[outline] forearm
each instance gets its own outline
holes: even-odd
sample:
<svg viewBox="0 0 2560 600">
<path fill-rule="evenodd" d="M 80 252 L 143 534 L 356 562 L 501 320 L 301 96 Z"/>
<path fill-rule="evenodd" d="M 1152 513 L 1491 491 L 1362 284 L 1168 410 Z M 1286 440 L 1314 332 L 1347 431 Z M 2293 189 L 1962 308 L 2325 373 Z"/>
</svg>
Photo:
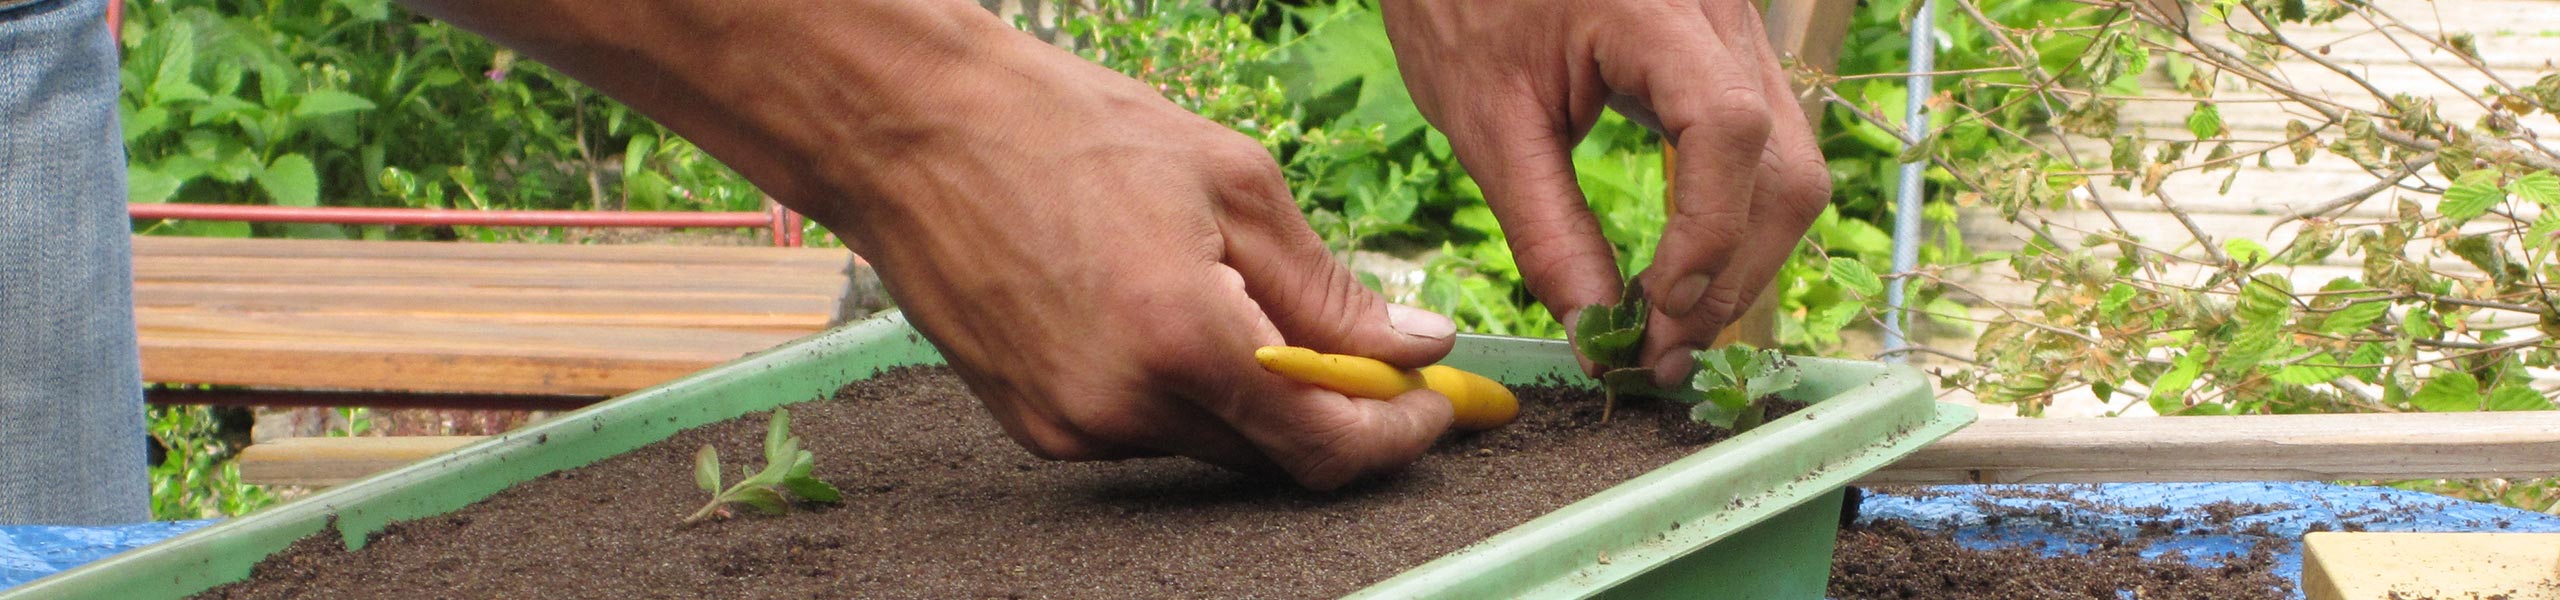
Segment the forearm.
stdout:
<svg viewBox="0 0 2560 600">
<path fill-rule="evenodd" d="M 892 167 L 902 142 L 926 137 L 964 116 L 940 104 L 987 79 L 983 71 L 1003 68 L 992 56 L 1012 53 L 1020 35 L 974 4 L 957 0 L 873 0 L 823 3 L 758 0 L 654 0 L 626 2 L 587 0 L 406 0 L 413 8 L 482 34 L 586 82 L 686 136 L 790 206 L 849 236 L 843 229 L 880 195 L 872 174 Z"/>
</svg>

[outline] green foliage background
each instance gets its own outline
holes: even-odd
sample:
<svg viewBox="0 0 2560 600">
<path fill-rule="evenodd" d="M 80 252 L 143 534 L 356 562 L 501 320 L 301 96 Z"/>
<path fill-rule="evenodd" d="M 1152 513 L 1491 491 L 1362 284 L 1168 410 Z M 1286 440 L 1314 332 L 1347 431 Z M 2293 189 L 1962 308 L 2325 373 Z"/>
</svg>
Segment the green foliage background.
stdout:
<svg viewBox="0 0 2560 600">
<path fill-rule="evenodd" d="M 763 200 L 754 188 L 683 140 L 570 79 L 461 30 L 405 12 L 384 0 L 170 0 L 137 5 L 126 20 L 123 113 L 133 202 L 518 209 L 755 210 Z M 1403 86 L 1375 7 L 1352 0 L 1234 15 L 1191 4 L 1109 2 L 1067 18 L 1059 28 L 1087 58 L 1156 85 L 1173 101 L 1262 141 L 1280 163 L 1313 227 L 1350 261 L 1389 254 L 1423 261 L 1419 280 L 1372 282 L 1411 302 L 1453 315 L 1470 332 L 1561 338 L 1563 331 L 1525 292 L 1503 234 L 1443 136 L 1425 125 Z M 1885 218 L 1894 145 L 1865 126 L 1829 137 L 1839 206 L 1825 214 L 1780 280 L 1787 311 L 1779 323 L 1782 345 L 1796 353 L 1837 352 L 1840 329 L 1852 326 L 1879 292 L 1890 238 L 1873 222 Z M 1581 184 L 1628 274 L 1645 267 L 1664 219 L 1659 137 L 1611 113 L 1573 154 Z M 147 234 L 397 239 L 550 240 L 558 231 L 466 228 L 399 228 L 185 222 L 136 224 Z M 200 460 L 159 474 L 164 518 L 238 512 L 259 506 L 272 495 L 241 488 L 225 468 Z M 1881 20 L 1868 19 L 1843 68 L 1896 68 L 1899 43 Z M 198 442 L 183 413 L 162 411 L 154 429 L 174 444 Z M 1832 273 L 1851 268 L 1852 262 L 1871 275 L 1844 286 Z M 1962 245 L 1949 236 L 1930 255 L 1962 255 Z M 1879 85 L 1872 94 L 1887 100 L 1899 87 Z M 1872 12 L 1889 21 L 1891 1 Z"/>
</svg>

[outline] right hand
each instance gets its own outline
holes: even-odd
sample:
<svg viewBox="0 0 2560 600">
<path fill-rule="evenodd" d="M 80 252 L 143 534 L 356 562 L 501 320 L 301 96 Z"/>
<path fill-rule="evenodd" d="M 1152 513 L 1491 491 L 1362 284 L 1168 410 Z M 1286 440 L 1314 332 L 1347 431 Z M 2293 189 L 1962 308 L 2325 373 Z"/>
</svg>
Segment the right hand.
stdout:
<svg viewBox="0 0 2560 600">
<path fill-rule="evenodd" d="M 1243 469 L 1278 467 L 1306 487 L 1326 490 L 1371 473 L 1399 468 L 1417 458 L 1452 421 L 1447 399 L 1425 390 L 1384 402 L 1352 399 L 1266 373 L 1251 356 L 1256 346 L 1290 344 L 1416 367 L 1435 362 L 1450 350 L 1456 327 L 1440 314 L 1387 304 L 1330 255 L 1304 221 L 1272 157 L 1251 139 L 1178 108 L 1145 85 L 1018 34 L 994 43 L 994 62 L 954 66 L 930 89 L 934 114 L 876 121 L 901 124 L 894 133 L 819 168 L 844 169 L 868 194 L 829 226 L 854 238 L 857 251 L 872 261 L 909 319 L 935 343 L 1012 438 L 1043 458 L 1083 460 L 1176 454 Z"/>
<path fill-rule="evenodd" d="M 946 0 L 803 3 L 724 0 L 644 0 L 630 4 L 569 0 L 412 0 L 412 4 L 496 38 L 627 102 L 714 154 L 782 202 L 824 224 L 872 263 L 912 323 L 933 341 L 1012 439 L 1043 458 L 1083 460 L 1174 454 L 1247 470 L 1278 468 L 1309 488 L 1325 489 L 1414 461 L 1452 421 L 1447 399 L 1424 389 L 1385 402 L 1352 399 L 1268 374 L 1252 358 L 1255 347 L 1288 344 L 1418 368 L 1448 353 L 1456 328 L 1445 316 L 1385 303 L 1328 254 L 1298 211 L 1273 159 L 1252 140 L 1180 109 L 1153 89 L 1013 30 L 974 3 Z"/>
</svg>

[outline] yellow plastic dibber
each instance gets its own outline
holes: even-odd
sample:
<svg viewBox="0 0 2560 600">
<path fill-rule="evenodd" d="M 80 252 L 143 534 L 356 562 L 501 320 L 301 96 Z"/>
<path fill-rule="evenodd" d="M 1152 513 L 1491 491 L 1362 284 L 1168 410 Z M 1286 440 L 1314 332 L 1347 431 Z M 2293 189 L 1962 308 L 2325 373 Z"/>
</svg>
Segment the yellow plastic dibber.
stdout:
<svg viewBox="0 0 2560 600">
<path fill-rule="evenodd" d="M 1487 430 L 1511 423 L 1518 415 L 1518 399 L 1509 389 L 1489 378 L 1448 366 L 1434 365 L 1415 370 L 1401 369 L 1373 359 L 1355 356 L 1320 353 L 1309 348 L 1286 346 L 1265 346 L 1256 350 L 1255 357 L 1265 369 L 1288 378 L 1357 398 L 1388 399 L 1409 391 L 1426 388 L 1439 392 L 1451 400 L 1456 428 L 1469 431 Z"/>
</svg>

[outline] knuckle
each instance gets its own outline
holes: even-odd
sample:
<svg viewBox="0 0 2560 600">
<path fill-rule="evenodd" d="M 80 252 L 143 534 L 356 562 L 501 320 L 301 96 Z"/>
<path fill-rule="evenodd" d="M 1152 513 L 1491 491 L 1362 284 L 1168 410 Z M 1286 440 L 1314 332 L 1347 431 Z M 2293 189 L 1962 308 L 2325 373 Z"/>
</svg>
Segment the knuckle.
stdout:
<svg viewBox="0 0 2560 600">
<path fill-rule="evenodd" d="M 1702 299 L 1699 312 L 1700 318 L 1708 320 L 1712 324 L 1719 325 L 1728 323 L 1740 307 L 1744 306 L 1742 297 L 1746 293 L 1741 285 L 1724 285 L 1712 290 Z M 1714 329 L 1707 329 L 1703 333 L 1711 337 L 1718 332 Z"/>
<path fill-rule="evenodd" d="M 1758 88 L 1744 83 L 1737 83 L 1720 87 L 1715 93 L 1698 100 L 1698 113 L 1702 120 L 1698 125 L 1707 131 L 1713 145 L 1731 149 L 1758 148 L 1764 146 L 1773 127 L 1772 115 L 1764 96 Z"/>
<path fill-rule="evenodd" d="M 1080 438 L 1112 444 L 1135 445 L 1147 440 L 1155 433 L 1139 410 L 1128 401 L 1098 397 L 1085 397 L 1061 407 L 1062 418 L 1070 429 L 1078 433 Z"/>
<path fill-rule="evenodd" d="M 1200 160 L 1207 165 L 1206 169 L 1215 179 L 1214 184 L 1222 196 L 1232 200 L 1268 200 L 1269 190 L 1284 180 L 1284 174 L 1275 160 L 1259 143 L 1234 132 L 1220 132 L 1211 142 L 1202 145 Z"/>
</svg>

